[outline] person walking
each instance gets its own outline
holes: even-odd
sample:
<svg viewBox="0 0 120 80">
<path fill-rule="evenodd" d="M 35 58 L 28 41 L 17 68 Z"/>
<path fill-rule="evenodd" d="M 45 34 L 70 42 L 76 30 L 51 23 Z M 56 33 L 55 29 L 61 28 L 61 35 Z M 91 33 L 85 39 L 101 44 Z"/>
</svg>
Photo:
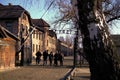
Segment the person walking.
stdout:
<svg viewBox="0 0 120 80">
<path fill-rule="evenodd" d="M 63 66 L 63 63 L 64 55 L 61 53 L 58 54 L 59 59 L 58 59 L 60 63 L 60 66 Z"/>
<path fill-rule="evenodd" d="M 50 67 L 52 64 L 53 56 L 53 52 L 50 52 L 49 57 Z"/>
<path fill-rule="evenodd" d="M 36 54 L 36 64 L 39 64 L 41 59 L 41 55 L 42 55 L 40 51 L 39 50 Z"/>
<path fill-rule="evenodd" d="M 45 50 L 43 53 L 43 66 L 46 65 L 47 65 L 47 60 L 48 54 L 48 50 Z"/>
<path fill-rule="evenodd" d="M 54 65 L 57 66 L 58 64 L 58 55 L 59 57 L 58 52 L 56 52 L 54 56 Z"/>
</svg>

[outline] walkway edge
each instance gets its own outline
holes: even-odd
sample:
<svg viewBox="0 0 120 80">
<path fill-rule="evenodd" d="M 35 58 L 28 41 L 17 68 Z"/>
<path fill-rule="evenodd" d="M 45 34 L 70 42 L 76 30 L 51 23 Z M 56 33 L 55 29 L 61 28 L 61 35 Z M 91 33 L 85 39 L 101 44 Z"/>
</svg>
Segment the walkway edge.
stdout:
<svg viewBox="0 0 120 80">
<path fill-rule="evenodd" d="M 61 79 L 59 80 L 70 80 L 71 78 L 71 76 L 73 76 L 75 71 L 75 67 L 74 67 L 68 71 L 65 76 Z"/>
</svg>

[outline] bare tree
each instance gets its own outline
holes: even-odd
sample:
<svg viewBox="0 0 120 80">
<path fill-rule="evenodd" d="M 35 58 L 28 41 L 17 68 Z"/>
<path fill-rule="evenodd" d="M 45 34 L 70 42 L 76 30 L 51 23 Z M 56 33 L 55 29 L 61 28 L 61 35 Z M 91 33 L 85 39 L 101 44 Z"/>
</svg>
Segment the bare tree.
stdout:
<svg viewBox="0 0 120 80">
<path fill-rule="evenodd" d="M 71 1 L 75 1 L 73 0 L 65 0 L 67 1 L 61 0 L 56 0 L 56 3 L 55 3 L 57 7 L 57 8 L 61 14 L 60 15 L 56 17 L 56 19 L 55 23 L 59 24 L 64 23 L 68 23 L 69 24 L 72 19 L 72 21 L 76 19 L 77 19 L 77 15 L 76 15 L 74 7 L 71 3 Z M 116 20 L 119 20 L 120 18 L 120 4 L 119 6 L 120 2 L 119 0 L 102 0 L 102 4 L 101 4 L 103 8 L 102 9 L 105 16 L 105 19 L 107 23 L 112 24 L 114 24 L 112 23 Z"/>
<path fill-rule="evenodd" d="M 119 20 L 120 16 L 120 1 L 118 0 L 105 0 L 103 4 L 103 10 L 104 14 L 106 17 L 106 22 L 109 23 L 113 22 L 115 20 Z"/>
</svg>

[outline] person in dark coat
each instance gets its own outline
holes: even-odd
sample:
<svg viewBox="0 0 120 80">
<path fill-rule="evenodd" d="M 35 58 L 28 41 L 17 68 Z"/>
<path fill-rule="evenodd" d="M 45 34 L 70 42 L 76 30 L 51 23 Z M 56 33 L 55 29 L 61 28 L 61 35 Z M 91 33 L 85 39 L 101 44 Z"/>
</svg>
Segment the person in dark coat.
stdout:
<svg viewBox="0 0 120 80">
<path fill-rule="evenodd" d="M 42 55 L 40 51 L 39 50 L 36 54 L 36 64 L 39 64 L 41 59 L 41 55 Z"/>
<path fill-rule="evenodd" d="M 47 65 L 47 60 L 48 54 L 48 50 L 47 50 L 43 52 L 43 66 L 46 65 Z"/>
<path fill-rule="evenodd" d="M 49 57 L 50 67 L 52 65 L 53 55 L 52 51 L 51 53 L 50 51 Z"/>
<path fill-rule="evenodd" d="M 59 59 L 58 55 L 59 57 L 58 52 L 56 52 L 54 56 L 54 65 L 57 66 L 58 64 L 58 57 Z"/>
<path fill-rule="evenodd" d="M 64 56 L 62 53 L 59 53 L 59 56 L 60 66 L 63 66 L 63 62 Z"/>
</svg>

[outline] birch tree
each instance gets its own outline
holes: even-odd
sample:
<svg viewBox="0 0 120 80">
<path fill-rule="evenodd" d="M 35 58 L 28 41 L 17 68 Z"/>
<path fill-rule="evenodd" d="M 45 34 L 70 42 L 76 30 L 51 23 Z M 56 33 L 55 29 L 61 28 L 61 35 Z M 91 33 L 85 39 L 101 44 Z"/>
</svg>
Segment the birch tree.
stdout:
<svg viewBox="0 0 120 80">
<path fill-rule="evenodd" d="M 105 17 L 103 13 L 102 4 L 102 0 L 77 0 L 78 4 L 77 7 L 78 5 L 79 22 L 79 29 L 80 29 L 83 36 L 83 45 L 86 58 L 90 66 L 91 78 L 91 80 L 120 80 L 120 68 L 119 63 L 120 59 L 115 51 L 115 47 L 111 39 L 110 34 L 108 30 L 108 26 L 106 22 Z"/>
</svg>

